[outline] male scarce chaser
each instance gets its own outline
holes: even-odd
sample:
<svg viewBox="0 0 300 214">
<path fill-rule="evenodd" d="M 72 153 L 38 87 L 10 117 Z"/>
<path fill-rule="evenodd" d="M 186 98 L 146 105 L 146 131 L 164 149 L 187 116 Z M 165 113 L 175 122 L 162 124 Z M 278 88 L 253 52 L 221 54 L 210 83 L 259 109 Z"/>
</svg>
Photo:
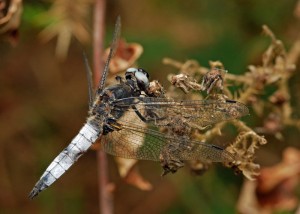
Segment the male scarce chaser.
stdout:
<svg viewBox="0 0 300 214">
<path fill-rule="evenodd" d="M 102 79 L 97 89 L 88 113 L 88 117 L 86 122 L 75 137 L 67 147 L 55 158 L 35 185 L 28 197 L 32 199 L 58 179 L 62 175 L 77 161 L 80 156 L 88 150 L 95 141 L 101 137 L 106 139 L 101 144 L 101 148 L 106 152 L 112 155 L 127 158 L 143 160 L 162 161 L 168 161 L 169 157 L 182 161 L 187 160 L 196 160 L 214 162 L 231 162 L 235 160 L 235 157 L 222 148 L 214 145 L 192 140 L 187 136 L 173 135 L 169 133 L 160 132 L 158 127 L 174 126 L 179 122 L 185 126 L 192 124 L 203 127 L 223 121 L 235 119 L 248 114 L 248 108 L 243 104 L 235 101 L 227 100 L 222 101 L 216 100 L 176 100 L 156 97 L 148 93 L 149 83 L 149 75 L 144 69 L 138 68 L 130 68 L 126 70 L 125 78 L 118 77 L 119 83 L 105 88 L 104 87 L 110 61 L 115 51 L 120 30 L 120 18 L 118 18 L 115 27 L 115 31 L 108 58 L 105 64 Z M 127 115 L 135 116 L 134 120 L 128 119 Z"/>
</svg>

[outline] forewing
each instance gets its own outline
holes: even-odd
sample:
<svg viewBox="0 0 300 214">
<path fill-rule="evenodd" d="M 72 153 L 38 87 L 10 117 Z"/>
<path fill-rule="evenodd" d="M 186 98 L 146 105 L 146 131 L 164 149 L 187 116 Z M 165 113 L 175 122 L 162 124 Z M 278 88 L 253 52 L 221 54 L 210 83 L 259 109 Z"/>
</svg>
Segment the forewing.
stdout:
<svg viewBox="0 0 300 214">
<path fill-rule="evenodd" d="M 98 87 L 98 91 L 102 91 L 103 87 L 104 87 L 105 83 L 108 73 L 109 69 L 109 65 L 110 61 L 113 57 L 115 53 L 117 48 L 120 35 L 121 29 L 121 20 L 120 16 L 118 16 L 115 24 L 115 28 L 113 36 L 112 44 L 111 44 L 109 53 L 108 58 L 107 58 L 104 66 L 104 70 L 103 70 L 101 79 L 100 83 Z"/>
<path fill-rule="evenodd" d="M 184 122 L 191 123 L 195 124 L 196 126 L 205 127 L 219 122 L 226 121 L 242 117 L 243 116 L 249 114 L 248 108 L 243 104 L 239 102 L 228 100 L 221 101 L 217 100 L 198 100 L 188 101 L 184 100 L 180 101 L 164 98 L 144 97 L 132 97 L 118 100 L 113 103 L 114 111 L 124 111 L 125 109 L 129 109 L 126 111 L 138 111 L 142 117 L 146 119 L 147 122 L 153 122 L 157 125 L 169 125 L 174 117 L 180 117 Z"/>
</svg>

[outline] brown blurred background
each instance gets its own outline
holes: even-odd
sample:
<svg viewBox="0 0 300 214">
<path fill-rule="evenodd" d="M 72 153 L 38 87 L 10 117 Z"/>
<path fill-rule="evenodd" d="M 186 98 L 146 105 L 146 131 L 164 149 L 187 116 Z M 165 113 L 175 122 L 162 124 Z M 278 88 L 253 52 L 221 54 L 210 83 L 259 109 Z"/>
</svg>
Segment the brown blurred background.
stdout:
<svg viewBox="0 0 300 214">
<path fill-rule="evenodd" d="M 96 155 L 95 151 L 88 151 L 69 172 L 32 202 L 26 197 L 46 167 L 53 159 L 71 140 L 76 134 L 87 116 L 88 100 L 86 75 L 81 50 L 86 49 L 91 60 L 92 5 L 88 7 L 89 12 L 86 21 L 90 38 L 89 42 L 82 44 L 73 38 L 64 60 L 60 59 L 55 55 L 56 38 L 44 43 L 40 32 L 54 20 L 44 14 L 53 6 L 53 2 L 45 1 L 24 1 L 18 42 L 14 45 L 4 41 L 0 42 L 0 199 L 0 213 L 99 213 Z M 122 16 L 122 37 L 128 41 L 140 43 L 144 49 L 144 53 L 138 61 L 140 66 L 149 71 L 151 78 L 160 80 L 167 88 L 167 74 L 176 71 L 170 67 L 162 64 L 162 57 L 169 57 L 182 61 L 192 58 L 198 60 L 201 65 L 208 66 L 208 60 L 221 60 L 229 72 L 237 74 L 245 72 L 247 65 L 261 63 L 261 56 L 270 40 L 262 35 L 261 26 L 266 23 L 288 48 L 299 38 L 300 28 L 296 0 L 261 1 L 257 0 L 236 0 L 232 1 L 216 0 L 193 0 L 181 1 L 177 0 L 127 1 L 107 1 L 106 16 L 106 45 L 110 40 L 115 19 L 118 14 Z M 233 171 L 217 165 L 200 177 L 193 177 L 187 169 L 181 169 L 177 174 L 160 177 L 161 169 L 158 163 L 141 161 L 138 165 L 142 175 L 153 184 L 153 191 L 142 191 L 127 184 L 120 178 L 113 158 L 109 157 L 109 168 L 110 180 L 115 183 L 114 202 L 115 213 L 234 213 L 236 204 L 243 179 L 241 175 L 236 176 Z M 271 136 L 267 138 L 269 142 L 258 154 L 257 161 L 263 165 L 273 164 L 279 161 L 282 150 L 288 145 L 299 145 L 299 132 L 295 129 L 284 130 L 284 143 Z M 299 87 L 300 75 L 296 74 L 291 83 L 291 88 L 294 107 L 299 107 Z M 245 118 L 248 123 L 258 125 L 262 122 L 250 118 Z M 72 1 L 79 6 L 84 0 Z"/>
</svg>

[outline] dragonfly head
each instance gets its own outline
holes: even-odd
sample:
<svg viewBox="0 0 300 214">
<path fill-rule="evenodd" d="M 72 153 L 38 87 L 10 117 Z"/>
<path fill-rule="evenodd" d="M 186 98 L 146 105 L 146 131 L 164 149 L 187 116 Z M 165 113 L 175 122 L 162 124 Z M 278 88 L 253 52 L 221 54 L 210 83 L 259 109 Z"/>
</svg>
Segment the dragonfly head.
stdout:
<svg viewBox="0 0 300 214">
<path fill-rule="evenodd" d="M 130 79 L 136 81 L 137 85 L 139 88 L 139 89 L 144 91 L 145 90 L 149 87 L 149 75 L 144 69 L 140 68 L 128 68 L 126 71 L 125 76 L 127 80 Z"/>
</svg>

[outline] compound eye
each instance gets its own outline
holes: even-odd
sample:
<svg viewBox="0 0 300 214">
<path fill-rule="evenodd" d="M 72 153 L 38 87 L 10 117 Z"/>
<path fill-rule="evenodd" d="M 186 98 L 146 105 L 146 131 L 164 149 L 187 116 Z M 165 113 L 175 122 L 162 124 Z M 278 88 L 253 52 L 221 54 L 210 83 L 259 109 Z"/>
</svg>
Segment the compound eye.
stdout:
<svg viewBox="0 0 300 214">
<path fill-rule="evenodd" d="M 141 68 L 138 68 L 138 71 L 144 73 L 147 78 L 149 79 L 149 75 L 147 71 Z"/>
<path fill-rule="evenodd" d="M 129 68 L 126 70 L 125 77 L 127 79 L 131 79 L 132 75 L 135 75 L 136 72 L 138 72 L 138 69 L 134 68 Z"/>
<path fill-rule="evenodd" d="M 139 87 L 144 90 L 147 88 L 148 88 L 149 84 L 149 80 L 148 78 L 149 76 L 147 72 L 142 69 L 138 69 L 138 72 L 135 73 L 135 76 L 137 80 Z"/>
<path fill-rule="evenodd" d="M 129 68 L 126 70 L 126 74 L 127 72 L 130 73 L 134 73 L 138 71 L 138 69 L 136 68 Z"/>
</svg>

